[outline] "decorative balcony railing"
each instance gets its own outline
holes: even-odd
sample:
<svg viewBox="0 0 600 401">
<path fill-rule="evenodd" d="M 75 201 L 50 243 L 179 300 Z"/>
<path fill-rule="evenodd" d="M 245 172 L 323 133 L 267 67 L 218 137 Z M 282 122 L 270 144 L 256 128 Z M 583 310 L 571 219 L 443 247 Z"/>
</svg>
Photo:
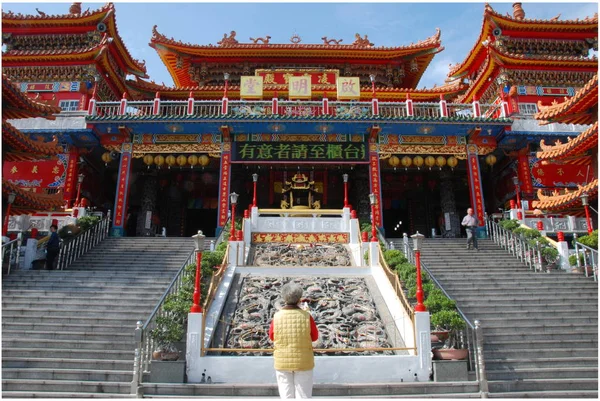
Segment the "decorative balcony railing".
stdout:
<svg viewBox="0 0 600 401">
<path fill-rule="evenodd" d="M 118 102 L 98 102 L 94 99 L 90 100 L 88 115 L 104 118 L 120 116 L 142 117 L 147 116 L 215 117 L 220 116 L 243 117 L 269 116 L 276 115 L 292 117 L 316 117 L 325 116 L 349 119 L 376 118 L 381 117 L 385 118 L 454 119 L 500 119 L 508 117 L 508 105 L 504 102 L 493 104 L 480 104 L 477 100 L 470 104 L 449 104 L 443 99 L 438 102 L 414 102 L 409 98 L 402 102 L 379 102 L 376 98 L 369 102 L 351 101 L 329 101 L 326 97 L 321 101 L 296 101 L 273 99 L 269 101 L 261 100 L 230 100 L 226 98 L 219 100 L 198 101 L 191 97 L 187 100 L 173 101 L 163 101 L 158 97 L 151 101 L 129 101 L 125 98 Z"/>
</svg>

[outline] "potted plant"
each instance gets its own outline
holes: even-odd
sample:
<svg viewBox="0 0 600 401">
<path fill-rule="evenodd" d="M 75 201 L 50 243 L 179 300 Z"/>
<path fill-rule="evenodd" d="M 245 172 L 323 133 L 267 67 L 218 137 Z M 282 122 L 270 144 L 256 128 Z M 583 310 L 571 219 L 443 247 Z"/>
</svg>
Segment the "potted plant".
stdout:
<svg viewBox="0 0 600 401">
<path fill-rule="evenodd" d="M 464 349 L 460 348 L 459 334 L 467 325 L 456 310 L 443 309 L 431 315 L 431 324 L 435 329 L 437 331 L 448 331 L 448 336 L 442 348 L 434 348 L 432 351 L 435 359 L 441 359 L 462 360 L 468 358 L 468 349 Z"/>
<path fill-rule="evenodd" d="M 179 341 L 183 338 L 184 332 L 183 325 L 171 316 L 162 316 L 157 318 L 157 327 L 150 332 L 151 338 L 156 342 L 157 346 L 153 354 L 154 359 L 166 361 L 173 361 L 179 359 L 179 350 L 175 347 L 175 343 Z"/>
</svg>

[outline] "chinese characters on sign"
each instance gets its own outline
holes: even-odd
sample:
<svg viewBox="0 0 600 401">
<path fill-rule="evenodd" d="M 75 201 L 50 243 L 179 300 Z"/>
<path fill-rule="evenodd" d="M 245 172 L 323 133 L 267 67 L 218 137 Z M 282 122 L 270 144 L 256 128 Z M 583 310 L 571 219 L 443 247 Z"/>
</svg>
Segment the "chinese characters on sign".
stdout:
<svg viewBox="0 0 600 401">
<path fill-rule="evenodd" d="M 337 98 L 340 100 L 355 100 L 360 99 L 360 81 L 358 77 L 341 77 L 337 79 Z"/>
<path fill-rule="evenodd" d="M 127 193 L 127 182 L 129 174 L 130 169 L 131 153 L 122 153 L 121 160 L 121 164 L 119 170 L 119 177 L 117 195 L 117 199 L 115 211 L 114 222 L 114 227 L 122 227 L 124 224 L 124 216 L 126 216 L 126 205 L 127 201 L 126 197 Z"/>
<path fill-rule="evenodd" d="M 289 99 L 306 99 L 311 97 L 311 81 L 310 76 L 290 76 L 289 79 Z"/>
<path fill-rule="evenodd" d="M 317 69 L 319 70 L 301 69 L 280 69 L 276 70 L 258 69 L 255 72 L 257 77 L 264 77 L 263 83 L 266 85 L 285 85 L 289 84 L 289 78 L 293 76 L 309 76 L 309 82 L 313 85 L 321 85 L 325 84 L 334 85 L 336 84 L 336 80 L 339 74 L 339 70 L 325 70 Z"/>
<path fill-rule="evenodd" d="M 370 165 L 371 185 L 371 191 L 375 196 L 377 200 L 377 203 L 374 208 L 374 220 L 376 226 L 381 227 L 382 225 L 381 212 L 381 208 L 380 185 L 379 156 L 375 153 L 370 153 Z"/>
<path fill-rule="evenodd" d="M 519 177 L 521 177 L 522 183 L 522 191 L 528 194 L 534 193 L 534 190 L 530 172 L 529 165 L 529 159 L 527 155 L 519 155 L 518 161 Z"/>
<path fill-rule="evenodd" d="M 240 97 L 243 99 L 261 99 L 263 95 L 263 77 L 259 76 L 241 76 Z"/>
<path fill-rule="evenodd" d="M 229 152 L 223 152 L 221 158 L 221 173 L 220 186 L 219 190 L 220 192 L 219 197 L 218 226 L 222 227 L 227 223 L 228 209 L 229 190 L 230 170 L 230 160 L 231 156 Z"/>
<path fill-rule="evenodd" d="M 332 143 L 284 143 L 262 142 L 234 142 L 233 161 L 303 161 L 365 161 L 366 155 L 366 144 L 362 143 L 350 143 L 346 144 Z"/>
<path fill-rule="evenodd" d="M 58 188 L 63 186 L 61 180 L 65 167 L 60 160 L 52 159 L 47 160 L 15 161 L 4 161 L 2 171 L 3 176 L 18 186 L 26 188 Z"/>
<path fill-rule="evenodd" d="M 478 221 L 480 226 L 485 224 L 484 211 L 483 197 L 482 193 L 481 182 L 478 159 L 477 158 L 477 153 L 469 153 L 468 157 L 469 163 L 469 172 L 471 195 L 471 199 L 472 205 L 475 210 Z"/>
</svg>

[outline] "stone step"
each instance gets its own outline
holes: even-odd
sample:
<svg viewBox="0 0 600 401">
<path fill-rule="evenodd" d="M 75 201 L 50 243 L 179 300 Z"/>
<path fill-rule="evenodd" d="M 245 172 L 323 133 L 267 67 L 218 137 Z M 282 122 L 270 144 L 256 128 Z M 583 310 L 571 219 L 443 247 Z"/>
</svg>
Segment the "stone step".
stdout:
<svg viewBox="0 0 600 401">
<path fill-rule="evenodd" d="M 445 397 L 454 393 L 465 394 L 465 393 L 478 394 L 478 384 L 474 382 L 408 382 L 404 383 L 392 383 L 370 384 L 357 383 L 351 384 L 314 384 L 313 389 L 313 397 L 370 397 L 383 396 L 396 398 L 397 396 L 408 395 L 419 398 L 424 395 L 433 395 L 437 394 Z M 240 384 L 234 385 L 230 383 L 224 384 L 191 384 L 143 383 L 144 396 L 173 397 L 229 397 L 279 397 L 277 384 Z"/>
<path fill-rule="evenodd" d="M 53 347 L 45 349 L 43 352 L 44 357 L 48 358 L 71 359 L 87 359 L 110 360 L 121 360 L 131 362 L 133 368 L 134 348 L 126 350 L 102 349 L 98 350 L 70 348 L 62 349 Z M 33 358 L 40 356 L 40 348 L 18 348 L 12 347 L 10 348 L 3 348 L 2 353 L 2 357 L 10 357 Z"/>
<path fill-rule="evenodd" d="M 491 296 L 495 297 L 504 293 L 505 295 L 509 290 L 513 296 L 524 294 L 528 294 L 536 296 L 552 294 L 554 296 L 566 296 L 569 294 L 573 295 L 573 290 L 567 289 L 553 288 L 551 291 L 547 288 L 531 288 L 533 289 L 522 288 L 517 291 L 516 287 L 512 287 L 508 285 L 503 287 L 497 286 L 491 287 L 487 286 L 484 288 L 478 288 L 466 286 L 455 285 L 445 285 L 444 288 L 456 299 L 462 296 L 473 296 L 473 294 L 480 293 L 482 297 L 487 296 Z M 579 289 L 577 292 L 578 297 L 597 296 L 597 291 L 584 289 Z M 456 297 L 452 295 L 456 293 Z"/>
<path fill-rule="evenodd" d="M 4 301 L 9 302 L 23 303 L 27 301 L 31 304 L 37 304 L 45 302 L 56 303 L 60 301 L 64 304 L 74 304 L 88 302 L 92 297 L 94 305 L 114 305 L 114 299 L 117 292 L 110 293 L 104 292 L 96 292 L 94 295 L 89 292 L 84 292 L 58 293 L 50 291 L 44 296 L 36 296 L 37 293 L 32 291 L 31 295 L 22 295 L 19 291 L 8 294 L 4 291 Z M 123 301 L 128 303 L 135 302 L 143 302 L 145 304 L 152 301 L 155 297 L 157 302 L 159 297 L 154 294 L 148 294 L 141 291 L 135 294 L 123 293 L 119 296 L 119 304 Z"/>
<path fill-rule="evenodd" d="M 88 300 L 83 299 L 78 301 L 74 300 L 70 302 L 61 302 L 58 300 L 48 300 L 47 302 L 41 301 L 37 303 L 24 300 L 7 300 L 2 302 L 2 309 L 18 309 L 29 310 L 35 308 L 43 302 L 43 307 L 56 311 L 61 310 L 61 311 L 86 310 L 93 304 Z M 111 304 L 107 302 L 93 301 L 94 308 L 104 307 L 108 308 L 112 312 L 128 312 L 133 309 L 143 314 L 152 312 L 154 305 L 144 301 L 142 298 L 135 300 L 120 300 Z"/>
<path fill-rule="evenodd" d="M 584 311 L 575 309 L 577 303 L 573 302 L 572 304 L 564 304 L 551 303 L 545 304 L 513 305 L 498 305 L 488 306 L 466 305 L 460 303 L 459 306 L 465 314 L 473 313 L 478 315 L 494 313 L 503 314 L 509 314 L 520 313 L 529 316 L 546 313 L 553 313 L 560 314 L 569 313 L 573 315 L 583 316 L 587 315 L 596 314 L 597 316 L 598 306 L 589 304 Z"/>
<path fill-rule="evenodd" d="M 505 347 L 509 347 L 513 349 L 522 349 L 563 348 L 597 348 L 598 344 L 598 340 L 597 337 L 593 339 L 573 339 L 566 341 L 542 339 L 538 339 L 533 343 L 524 343 L 523 341 L 515 340 L 496 340 L 492 343 L 487 342 L 484 338 L 484 350 L 499 350 Z"/>
<path fill-rule="evenodd" d="M 532 379 L 497 381 L 493 380 L 488 382 L 489 389 L 491 393 L 505 392 L 539 391 L 551 391 L 556 390 L 563 391 L 578 390 L 576 391 L 589 390 L 598 390 L 598 382 L 597 378 L 586 378 L 576 379 L 568 378 L 562 379 L 559 378 L 555 379 Z"/>
<path fill-rule="evenodd" d="M 5 391 L 19 391 L 36 392 L 40 391 L 45 392 L 67 392 L 90 393 L 103 393 L 108 394 L 112 393 L 129 394 L 131 389 L 131 382 L 84 381 L 76 380 L 53 380 L 15 379 L 2 379 L 2 388 L 3 396 L 6 396 Z"/>
<path fill-rule="evenodd" d="M 564 379 L 575 378 L 598 378 L 598 367 L 569 367 L 561 366 L 559 367 L 543 368 L 539 367 L 531 368 L 518 368 L 491 370 L 493 369 L 486 369 L 487 376 L 488 380 L 512 380 L 535 379 L 547 379 L 560 378 Z"/>
<path fill-rule="evenodd" d="M 52 358 L 2 357 L 2 368 L 12 368 L 31 369 L 35 368 L 58 369 L 77 369 L 120 370 L 125 371 L 133 368 L 133 360 L 111 360 L 89 359 Z"/>
<path fill-rule="evenodd" d="M 521 324 L 517 326 L 498 326 L 496 327 L 487 325 L 482 327 L 484 337 L 490 334 L 526 333 L 536 332 L 541 335 L 550 332 L 560 333 L 567 332 L 567 333 L 576 332 L 583 330 L 598 330 L 598 325 L 594 323 L 582 323 L 576 324 L 564 323 L 542 324 L 542 325 L 531 322 L 531 324 Z"/>
<path fill-rule="evenodd" d="M 101 308 L 96 308 L 92 309 L 91 307 L 77 313 L 77 318 L 81 319 L 82 317 L 109 318 L 126 320 L 131 319 L 136 321 L 139 320 L 144 320 L 149 316 L 149 312 L 148 313 L 137 311 L 114 311 Z M 2 313 L 4 318 L 18 316 L 26 316 L 30 318 L 36 318 L 46 316 L 54 316 L 57 312 L 62 313 L 66 312 L 57 311 L 51 308 L 48 308 L 39 306 L 35 308 L 19 308 L 3 307 Z M 152 311 L 152 306 L 151 304 L 147 310 Z"/>
<path fill-rule="evenodd" d="M 529 359 L 550 357 L 561 358 L 572 358 L 577 359 L 581 357 L 589 357 L 592 355 L 597 355 L 597 348 L 593 347 L 587 348 L 547 348 L 525 349 L 521 348 L 503 349 L 494 350 L 487 347 L 484 351 L 485 360 L 501 359 L 524 358 L 529 358 Z"/>
<path fill-rule="evenodd" d="M 131 381 L 133 376 L 132 369 L 128 370 L 103 370 L 81 369 L 66 369 L 44 368 L 29 368 L 25 369 L 13 368 L 2 368 L 2 379 L 46 380 L 51 381 L 57 380 L 80 381 L 124 382 Z"/>
<path fill-rule="evenodd" d="M 92 323 L 88 325 L 79 323 L 41 323 L 37 321 L 16 322 L 12 321 L 2 321 L 2 332 L 5 333 L 11 331 L 28 331 L 51 332 L 58 331 L 56 332 L 71 330 L 86 333 L 112 333 L 129 332 L 133 333 L 132 328 L 128 325 L 114 325 Z"/>
<path fill-rule="evenodd" d="M 24 337 L 28 339 L 38 339 L 49 340 L 53 339 L 60 340 L 98 341 L 105 341 L 116 340 L 126 342 L 132 341 L 134 337 L 133 332 L 117 332 L 105 333 L 70 331 L 56 331 L 28 330 L 22 331 L 10 330 L 6 330 L 3 328 L 2 334 L 4 339 L 12 339 Z"/>
<path fill-rule="evenodd" d="M 3 338 L 2 344 L 3 350 L 10 348 L 42 348 L 46 349 L 50 348 L 67 349 L 77 349 L 96 350 L 102 353 L 102 350 L 109 349 L 121 351 L 129 351 L 133 352 L 136 344 L 132 335 L 130 340 L 125 340 L 116 342 L 112 341 L 87 340 L 85 341 L 81 340 L 77 341 L 58 339 L 23 338 Z"/>
<path fill-rule="evenodd" d="M 496 304 L 499 302 L 503 302 L 513 304 L 519 304 L 524 305 L 544 303 L 549 301 L 564 302 L 573 301 L 573 296 L 560 296 L 558 297 L 553 294 L 531 296 L 533 295 L 524 295 L 520 296 L 507 296 L 503 297 L 500 295 L 492 296 L 485 296 L 485 302 Z M 461 297 L 460 305 L 467 305 L 475 303 L 482 303 L 482 295 L 476 295 L 470 296 L 466 295 Z M 592 301 L 597 301 L 598 296 L 586 297 L 586 302 L 595 303 Z M 578 302 L 582 302 L 579 299 Z"/>
<path fill-rule="evenodd" d="M 61 291 L 72 290 L 83 291 L 87 289 L 90 290 L 98 290 L 98 288 L 104 288 L 115 291 L 128 292 L 131 287 L 137 283 L 121 283 L 115 284 L 109 283 L 105 284 L 105 287 L 100 287 L 100 283 L 88 282 L 90 283 L 79 283 L 77 284 L 64 282 L 66 283 L 38 283 L 36 287 L 41 290 L 54 290 Z M 148 293 L 163 292 L 166 290 L 167 285 L 158 283 L 156 284 L 146 284 L 137 287 L 142 289 Z M 11 289 L 31 289 L 31 286 L 24 283 L 18 283 L 20 284 L 11 285 Z M 76 284 L 78 288 L 75 288 Z"/>
<path fill-rule="evenodd" d="M 492 344 L 501 341 L 510 340 L 510 339 L 534 342 L 541 338 L 548 340 L 567 341 L 571 339 L 589 340 L 598 338 L 598 329 L 594 330 L 580 330 L 561 333 L 541 333 L 537 332 L 519 333 L 493 334 L 489 332 L 485 334 L 485 341 Z"/>
<path fill-rule="evenodd" d="M 75 398 L 79 399 L 84 398 L 100 398 L 104 399 L 121 398 L 132 398 L 131 394 L 105 393 L 87 393 L 71 392 L 49 391 L 2 391 L 3 397 L 8 398 L 47 398 L 51 399 L 60 398 Z"/>
<path fill-rule="evenodd" d="M 562 399 L 585 398 L 598 398 L 598 391 L 590 390 L 567 390 L 565 391 L 555 390 L 553 391 L 516 391 L 500 393 L 490 393 L 487 398 L 551 398 Z"/>
<path fill-rule="evenodd" d="M 67 315 L 57 314 L 50 316 L 43 313 L 37 313 L 33 315 L 29 314 L 19 314 L 12 316 L 3 315 L 3 322 L 9 320 L 6 318 L 10 318 L 11 323 L 27 323 L 33 320 L 40 323 L 59 324 L 72 324 L 70 323 L 94 325 L 95 324 L 102 324 L 132 327 L 131 331 L 135 329 L 137 321 L 145 321 L 148 316 L 139 316 L 135 317 L 129 316 L 110 317 L 110 318 L 103 316 L 95 316 L 91 317 L 85 316 L 79 316 L 72 314 Z"/>
<path fill-rule="evenodd" d="M 497 370 L 503 367 L 520 368 L 533 368 L 559 366 L 569 366 L 573 367 L 577 366 L 594 367 L 598 367 L 598 356 L 582 357 L 574 358 L 569 356 L 567 357 L 531 358 L 506 358 L 486 359 L 485 362 L 487 370 Z"/>
<path fill-rule="evenodd" d="M 91 277 L 87 279 L 83 277 L 68 277 L 54 278 L 49 280 L 45 280 L 42 278 L 36 278 L 32 280 L 22 279 L 16 279 L 11 282 L 11 287 L 29 284 L 29 287 L 47 287 L 49 286 L 64 287 L 65 285 L 83 287 L 96 286 L 99 284 L 103 284 L 108 287 L 112 287 L 119 286 L 136 284 L 143 285 L 151 288 L 165 285 L 167 280 L 163 278 L 156 279 L 151 277 L 137 276 L 139 277 L 117 277 L 119 276 L 111 278 Z"/>
</svg>

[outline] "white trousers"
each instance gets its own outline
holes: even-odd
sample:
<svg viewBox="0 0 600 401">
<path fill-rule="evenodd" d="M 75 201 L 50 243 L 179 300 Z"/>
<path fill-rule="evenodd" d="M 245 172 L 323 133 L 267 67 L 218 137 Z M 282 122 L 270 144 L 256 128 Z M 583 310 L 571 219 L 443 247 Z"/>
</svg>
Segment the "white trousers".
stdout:
<svg viewBox="0 0 600 401">
<path fill-rule="evenodd" d="M 313 370 L 301 371 L 282 371 L 276 370 L 276 377 L 280 396 L 282 399 L 295 398 L 312 398 L 313 376 Z"/>
</svg>

